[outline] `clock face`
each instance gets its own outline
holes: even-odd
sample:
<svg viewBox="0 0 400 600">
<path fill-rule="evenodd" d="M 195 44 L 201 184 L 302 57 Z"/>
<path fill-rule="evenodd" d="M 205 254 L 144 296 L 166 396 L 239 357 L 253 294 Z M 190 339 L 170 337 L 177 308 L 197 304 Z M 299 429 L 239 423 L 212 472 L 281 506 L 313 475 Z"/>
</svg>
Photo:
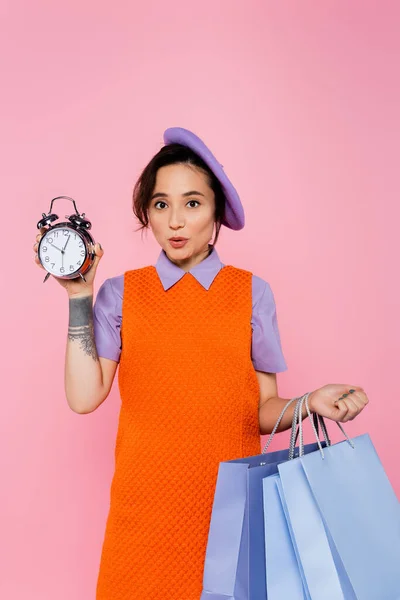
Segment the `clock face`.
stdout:
<svg viewBox="0 0 400 600">
<path fill-rule="evenodd" d="M 50 229 L 46 234 L 42 237 L 39 250 L 39 257 L 45 269 L 55 276 L 60 277 L 72 274 L 80 269 L 86 258 L 87 253 L 85 244 L 82 237 L 75 231 L 66 227 Z"/>
</svg>

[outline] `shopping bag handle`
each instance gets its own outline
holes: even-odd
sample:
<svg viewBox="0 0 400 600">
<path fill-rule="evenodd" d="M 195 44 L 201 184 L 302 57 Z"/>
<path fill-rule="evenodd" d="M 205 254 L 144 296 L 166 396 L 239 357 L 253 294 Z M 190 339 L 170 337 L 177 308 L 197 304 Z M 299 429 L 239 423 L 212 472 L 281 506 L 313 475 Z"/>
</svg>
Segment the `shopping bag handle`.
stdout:
<svg viewBox="0 0 400 600">
<path fill-rule="evenodd" d="M 295 459 L 295 450 L 297 440 L 300 434 L 299 452 L 299 456 L 304 456 L 303 428 L 302 423 L 302 414 L 303 404 L 305 403 L 308 415 L 312 424 L 313 429 L 323 459 L 324 457 L 323 449 L 320 443 L 319 426 L 320 426 L 325 441 L 327 446 L 332 446 L 331 441 L 329 437 L 324 419 L 322 416 L 316 413 L 311 413 L 309 407 L 308 402 L 309 392 L 300 397 L 296 397 L 288 401 L 282 410 L 272 431 L 261 453 L 266 453 L 281 422 L 284 415 L 291 404 L 296 403 L 292 421 L 291 434 L 289 449 L 289 460 Z M 339 422 L 337 424 L 345 436 L 352 447 L 354 448 L 354 445 Z"/>
<path fill-rule="evenodd" d="M 294 412 L 292 422 L 291 433 L 291 437 L 289 451 L 289 459 L 292 459 L 294 456 L 294 451 L 296 444 L 299 432 L 298 421 L 298 412 L 301 401 L 303 397 L 295 397 L 288 402 L 284 407 L 281 412 L 273 429 L 263 449 L 262 448 L 262 453 L 266 453 L 281 422 L 283 417 L 290 405 L 297 401 L 296 406 Z M 321 423 L 321 427 L 323 431 L 326 442 L 330 445 L 330 441 L 327 435 L 325 424 Z M 318 428 L 318 424 L 316 427 Z"/>
<path fill-rule="evenodd" d="M 290 441 L 289 454 L 289 460 L 292 460 L 295 456 L 295 450 L 298 436 L 300 431 L 299 422 L 299 412 L 304 396 L 298 399 L 295 409 L 292 425 L 292 429 Z M 325 422 L 322 416 L 316 413 L 312 413 L 312 417 L 315 429 L 314 430 L 319 440 L 320 435 L 319 432 L 319 428 L 320 426 L 327 447 L 332 445 L 327 431 Z M 297 429 L 295 433 L 296 424 L 297 425 Z"/>
<path fill-rule="evenodd" d="M 263 449 L 262 448 L 262 453 L 266 453 L 281 422 L 284 415 L 289 407 L 293 402 L 297 402 L 295 408 L 292 421 L 291 432 L 291 436 L 289 448 L 289 459 L 292 459 L 294 456 L 294 452 L 296 444 L 300 429 L 298 425 L 299 413 L 298 414 L 300 403 L 303 397 L 295 397 L 288 402 L 284 407 L 281 412 L 273 429 Z M 331 444 L 328 438 L 327 443 Z M 324 430 L 326 433 L 326 429 L 324 426 Z"/>
<path fill-rule="evenodd" d="M 308 402 L 308 398 L 311 393 L 308 393 L 298 400 L 296 407 L 298 415 L 299 433 L 299 456 L 304 456 L 304 447 L 303 430 L 302 409 L 304 403 L 311 422 L 317 442 L 322 458 L 324 458 L 324 454 L 323 449 L 320 442 L 319 435 L 310 411 Z M 354 444 L 347 434 L 342 426 L 338 421 L 336 423 L 346 438 L 348 442 L 353 449 L 355 448 Z M 324 424 L 325 432 L 326 430 L 325 423 L 323 417 L 319 415 L 320 419 L 320 425 Z M 327 444 L 331 446 L 331 443 Z"/>
<path fill-rule="evenodd" d="M 301 398 L 293 398 L 284 406 L 272 431 L 270 434 L 268 439 L 262 450 L 262 453 L 266 453 L 279 426 L 284 415 L 291 404 L 296 401 L 298 404 Z M 296 405 L 292 422 L 292 436 L 293 434 L 293 426 L 296 427 L 297 421 L 296 415 L 297 403 Z"/>
</svg>

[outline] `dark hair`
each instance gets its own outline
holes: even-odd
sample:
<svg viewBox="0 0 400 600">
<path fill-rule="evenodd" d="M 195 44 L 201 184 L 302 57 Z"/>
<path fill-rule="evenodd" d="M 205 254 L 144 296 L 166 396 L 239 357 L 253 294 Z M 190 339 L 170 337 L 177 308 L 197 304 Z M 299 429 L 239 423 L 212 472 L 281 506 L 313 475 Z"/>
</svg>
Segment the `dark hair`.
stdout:
<svg viewBox="0 0 400 600">
<path fill-rule="evenodd" d="M 151 198 L 155 185 L 157 172 L 159 168 L 173 164 L 185 164 L 192 165 L 202 170 L 208 178 L 208 184 L 214 193 L 215 197 L 215 216 L 216 228 L 215 237 L 212 243 L 215 244 L 219 236 L 219 233 L 225 212 L 225 196 L 220 182 L 202 158 L 189 148 L 180 144 L 174 143 L 163 146 L 160 150 L 150 161 L 144 169 L 138 179 L 134 187 L 133 194 L 133 213 L 141 224 L 139 230 L 147 229 L 149 225 L 148 210 Z"/>
</svg>

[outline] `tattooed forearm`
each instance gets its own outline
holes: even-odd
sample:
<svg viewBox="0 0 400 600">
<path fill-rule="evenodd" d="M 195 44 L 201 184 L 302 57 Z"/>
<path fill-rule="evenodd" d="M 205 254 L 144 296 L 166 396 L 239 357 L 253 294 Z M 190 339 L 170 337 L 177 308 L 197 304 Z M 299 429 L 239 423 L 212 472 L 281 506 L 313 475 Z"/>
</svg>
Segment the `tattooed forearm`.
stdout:
<svg viewBox="0 0 400 600">
<path fill-rule="evenodd" d="M 94 338 L 93 317 L 93 296 L 86 296 L 88 297 L 74 298 L 69 298 L 69 315 L 68 340 L 79 342 L 81 347 L 86 354 L 92 357 L 95 361 L 99 360 Z"/>
</svg>

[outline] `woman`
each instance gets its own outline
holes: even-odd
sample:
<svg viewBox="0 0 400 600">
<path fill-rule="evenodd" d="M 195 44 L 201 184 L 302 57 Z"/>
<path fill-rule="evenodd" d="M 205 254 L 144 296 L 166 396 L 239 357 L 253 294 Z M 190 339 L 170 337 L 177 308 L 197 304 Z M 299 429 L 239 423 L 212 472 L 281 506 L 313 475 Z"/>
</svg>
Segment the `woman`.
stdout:
<svg viewBox="0 0 400 600">
<path fill-rule="evenodd" d="M 57 280 L 68 290 L 70 314 L 65 383 L 68 405 L 77 413 L 93 412 L 108 396 L 117 368 L 122 403 L 115 450 L 115 469 L 97 587 L 97 600 L 165 600 L 199 600 L 202 589 L 202 574 L 216 477 L 220 461 L 260 453 L 260 434 L 271 432 L 287 399 L 278 397 L 276 374 L 287 369 L 281 347 L 273 293 L 268 283 L 251 272 L 221 263 L 215 247 L 222 224 L 237 231 L 244 226 L 243 209 L 236 191 L 212 153 L 196 135 L 182 128 L 169 128 L 164 135 L 165 144 L 144 169 L 133 191 L 133 210 L 142 228 L 150 228 L 161 248 L 157 263 L 108 279 L 101 285 L 93 308 L 93 279 L 104 250 L 96 244 L 96 262 L 86 277 L 87 282 Z M 335 421 L 346 422 L 359 414 L 369 400 L 361 387 L 331 383 L 309 394 L 309 409 Z M 291 427 L 294 406 L 287 411 L 278 431 Z"/>
</svg>

